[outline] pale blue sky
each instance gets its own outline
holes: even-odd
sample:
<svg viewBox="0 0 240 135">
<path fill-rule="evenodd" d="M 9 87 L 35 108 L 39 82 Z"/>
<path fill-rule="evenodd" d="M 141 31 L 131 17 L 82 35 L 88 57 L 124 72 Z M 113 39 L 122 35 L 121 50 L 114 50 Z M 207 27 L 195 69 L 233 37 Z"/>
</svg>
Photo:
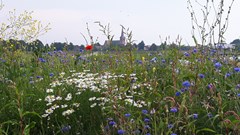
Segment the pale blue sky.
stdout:
<svg viewBox="0 0 240 135">
<path fill-rule="evenodd" d="M 5 20 L 9 10 L 15 9 L 19 13 L 25 10 L 30 11 L 34 11 L 33 15 L 35 19 L 41 20 L 43 24 L 50 23 L 52 30 L 39 38 L 45 43 L 58 42 L 63 42 L 66 40 L 75 44 L 84 44 L 85 42 L 80 33 L 81 32 L 87 36 L 86 24 L 88 22 L 91 33 L 94 38 L 99 37 L 99 42 L 102 44 L 106 38 L 103 35 L 99 30 L 99 26 L 93 22 L 99 21 L 103 24 L 107 24 L 110 23 L 112 32 L 114 39 L 119 39 L 121 29 L 120 24 L 133 31 L 133 38 L 138 44 L 142 39 L 147 44 L 151 44 L 153 43 L 160 44 L 160 40 L 159 35 L 163 38 L 170 35 L 172 41 L 174 41 L 179 34 L 183 38 L 183 42 L 186 43 L 193 44 L 191 37 L 191 25 L 190 16 L 187 7 L 187 0 L 100 0 L 34 0 L 2 0 L 5 6 L 0 15 L 1 19 L 0 20 Z M 230 22 L 228 30 L 225 36 L 228 43 L 232 41 L 232 40 L 240 37 L 240 1 L 235 1 L 230 19 Z M 199 0 L 204 1 L 206 0 Z"/>
</svg>

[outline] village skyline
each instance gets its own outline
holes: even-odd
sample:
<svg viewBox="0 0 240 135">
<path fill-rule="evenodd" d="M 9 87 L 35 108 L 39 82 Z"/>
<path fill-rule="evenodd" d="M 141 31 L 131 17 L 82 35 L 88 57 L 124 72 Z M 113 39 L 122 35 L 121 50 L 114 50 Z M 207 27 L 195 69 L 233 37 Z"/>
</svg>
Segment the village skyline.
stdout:
<svg viewBox="0 0 240 135">
<path fill-rule="evenodd" d="M 29 11 L 33 11 L 33 17 L 38 20 L 39 20 L 44 24 L 50 23 L 51 30 L 47 33 L 39 38 L 42 42 L 49 44 L 55 42 L 65 42 L 66 40 L 75 44 L 84 44 L 85 40 L 80 33 L 82 33 L 87 37 L 86 23 L 88 23 L 90 31 L 95 41 L 97 38 L 99 43 L 104 45 L 106 38 L 100 30 L 99 26 L 94 22 L 98 21 L 105 25 L 110 24 L 111 35 L 114 35 L 114 40 L 118 40 L 121 35 L 121 25 L 130 29 L 133 33 L 133 39 L 138 43 L 143 40 L 145 43 L 150 45 L 153 43 L 160 44 L 164 41 L 166 37 L 170 37 L 170 41 L 174 41 L 179 35 L 182 39 L 183 44 L 190 45 L 194 45 L 193 40 L 191 37 L 191 23 L 190 14 L 187 8 L 187 1 L 158 1 L 154 0 L 150 2 L 144 1 L 143 0 L 137 1 L 136 0 L 130 1 L 125 0 L 114 2 L 109 0 L 99 1 L 89 0 L 91 1 L 73 0 L 69 2 L 62 1 L 60 2 L 55 0 L 49 1 L 44 0 L 40 2 L 28 0 L 13 0 L 9 1 L 3 0 L 4 5 L 5 5 L 0 16 L 3 21 L 7 21 L 8 12 L 15 9 L 18 14 L 25 10 Z M 238 13 L 239 11 L 240 1 L 235 1 L 230 17 L 229 26 L 225 35 L 227 44 L 240 37 L 239 27 L 240 21 Z"/>
</svg>

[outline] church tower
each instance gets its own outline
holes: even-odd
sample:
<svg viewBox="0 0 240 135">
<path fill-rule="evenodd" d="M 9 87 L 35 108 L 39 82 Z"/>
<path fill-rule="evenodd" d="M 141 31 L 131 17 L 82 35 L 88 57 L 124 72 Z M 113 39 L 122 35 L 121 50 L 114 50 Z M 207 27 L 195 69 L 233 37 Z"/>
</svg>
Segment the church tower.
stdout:
<svg viewBox="0 0 240 135">
<path fill-rule="evenodd" d="M 122 45 L 126 45 L 126 39 L 124 35 L 123 27 L 122 26 L 122 30 L 120 38 L 120 44 Z"/>
</svg>

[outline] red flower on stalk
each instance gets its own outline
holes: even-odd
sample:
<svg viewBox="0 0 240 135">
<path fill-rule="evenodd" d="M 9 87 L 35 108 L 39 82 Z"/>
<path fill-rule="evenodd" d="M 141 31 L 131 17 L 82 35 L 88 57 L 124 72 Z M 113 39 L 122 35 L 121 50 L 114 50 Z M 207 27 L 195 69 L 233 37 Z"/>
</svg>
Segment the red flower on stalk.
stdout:
<svg viewBox="0 0 240 135">
<path fill-rule="evenodd" d="M 84 48 L 87 50 L 92 50 L 93 48 L 93 46 L 92 45 L 88 45 Z"/>
</svg>

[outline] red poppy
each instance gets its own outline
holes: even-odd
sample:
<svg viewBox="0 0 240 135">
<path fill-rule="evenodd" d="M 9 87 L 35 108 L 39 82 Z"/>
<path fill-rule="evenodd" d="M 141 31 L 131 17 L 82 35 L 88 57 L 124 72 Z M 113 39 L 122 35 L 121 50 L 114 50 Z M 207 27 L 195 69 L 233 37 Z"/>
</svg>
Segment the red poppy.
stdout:
<svg viewBox="0 0 240 135">
<path fill-rule="evenodd" d="M 92 50 L 93 48 L 93 46 L 92 45 L 88 45 L 84 48 L 87 50 Z"/>
</svg>

